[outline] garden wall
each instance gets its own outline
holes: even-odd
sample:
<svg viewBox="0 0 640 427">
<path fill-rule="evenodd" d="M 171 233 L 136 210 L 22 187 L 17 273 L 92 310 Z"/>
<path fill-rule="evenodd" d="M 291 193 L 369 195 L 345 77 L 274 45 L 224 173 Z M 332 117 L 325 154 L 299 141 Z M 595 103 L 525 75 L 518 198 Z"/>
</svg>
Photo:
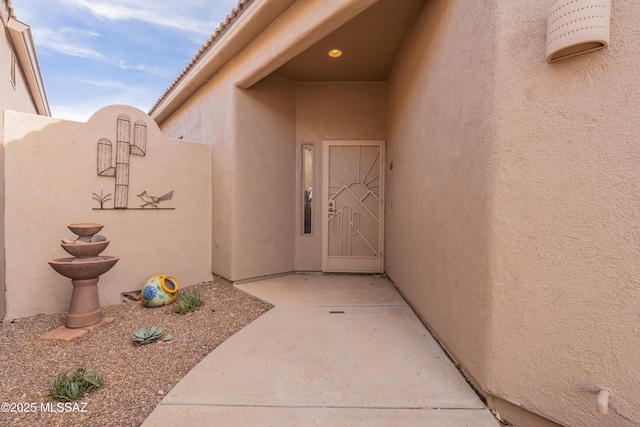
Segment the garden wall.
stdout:
<svg viewBox="0 0 640 427">
<path fill-rule="evenodd" d="M 49 259 L 70 257 L 59 245 L 62 239 L 76 238 L 65 226 L 78 222 L 97 222 L 105 225 L 101 233 L 112 241 L 102 254 L 119 256 L 120 260 L 99 282 L 100 301 L 103 306 L 120 302 L 122 292 L 137 290 L 154 274 L 174 275 L 182 287 L 211 279 L 211 147 L 204 144 L 164 137 L 153 120 L 143 112 L 131 107 L 118 105 L 103 108 L 92 116 L 86 124 L 5 110 L 4 146 L 6 283 L 7 319 L 46 313 L 67 311 L 72 289 L 70 280 L 58 274 L 46 263 Z M 150 200 L 143 192 L 150 196 L 160 197 L 171 194 L 155 205 L 145 203 Z M 116 167 L 117 158 L 130 164 Z"/>
</svg>

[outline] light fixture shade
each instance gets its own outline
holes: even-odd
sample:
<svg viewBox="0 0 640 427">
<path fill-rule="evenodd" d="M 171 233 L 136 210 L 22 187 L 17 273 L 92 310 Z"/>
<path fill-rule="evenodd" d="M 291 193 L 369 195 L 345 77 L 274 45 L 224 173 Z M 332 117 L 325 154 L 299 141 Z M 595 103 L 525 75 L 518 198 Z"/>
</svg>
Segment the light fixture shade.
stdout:
<svg viewBox="0 0 640 427">
<path fill-rule="evenodd" d="M 555 0 L 549 9 L 547 25 L 547 37 L 546 58 L 548 62 L 552 62 L 590 51 L 608 47 L 610 34 L 611 6 L 611 0 Z"/>
</svg>

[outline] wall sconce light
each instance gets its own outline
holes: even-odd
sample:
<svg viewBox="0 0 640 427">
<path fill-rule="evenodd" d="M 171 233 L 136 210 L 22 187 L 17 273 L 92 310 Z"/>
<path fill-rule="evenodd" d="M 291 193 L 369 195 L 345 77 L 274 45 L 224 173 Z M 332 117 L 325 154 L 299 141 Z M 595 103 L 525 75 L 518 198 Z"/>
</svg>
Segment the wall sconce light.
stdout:
<svg viewBox="0 0 640 427">
<path fill-rule="evenodd" d="M 580 54 L 608 47 L 609 43 L 611 12 L 611 0 L 555 0 L 549 10 L 547 25 L 547 35 L 546 58 L 549 63 Z"/>
</svg>

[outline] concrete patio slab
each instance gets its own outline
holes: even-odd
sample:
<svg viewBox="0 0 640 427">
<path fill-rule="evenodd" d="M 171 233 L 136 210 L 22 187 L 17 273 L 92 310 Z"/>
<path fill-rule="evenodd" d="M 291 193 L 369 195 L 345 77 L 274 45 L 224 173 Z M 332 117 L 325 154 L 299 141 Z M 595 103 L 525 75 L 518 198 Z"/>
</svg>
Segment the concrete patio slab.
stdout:
<svg viewBox="0 0 640 427">
<path fill-rule="evenodd" d="M 334 274 L 330 275 L 320 274 L 292 274 L 254 282 L 245 283 L 235 286 L 236 288 L 277 306 L 290 305 L 315 306 L 352 306 L 399 305 L 406 306 L 407 304 L 394 287 L 387 279 L 366 274 L 354 275 Z"/>
<path fill-rule="evenodd" d="M 222 344 L 204 359 L 174 387 L 146 420 L 144 426 L 198 425 L 247 426 L 313 426 L 317 425 L 396 426 L 401 425 L 497 427 L 497 423 L 408 305 L 401 299 L 388 281 L 370 276 L 341 276 L 294 275 L 242 285 L 245 291 L 249 284 L 257 296 L 268 301 L 284 301 Z M 323 306 L 323 298 L 344 305 Z M 325 289 L 313 289 L 321 283 L 327 284 Z M 351 295 L 357 289 L 358 299 Z M 366 300 L 370 305 L 358 303 Z"/>
<path fill-rule="evenodd" d="M 170 427 L 184 425 L 191 427 L 231 426 L 272 427 L 326 427 L 331 426 L 372 427 L 498 427 L 497 423 L 488 410 L 471 409 L 465 410 L 403 409 L 317 408 L 235 407 L 179 405 L 164 405 L 154 412 L 153 424 L 145 422 L 144 426 Z"/>
</svg>

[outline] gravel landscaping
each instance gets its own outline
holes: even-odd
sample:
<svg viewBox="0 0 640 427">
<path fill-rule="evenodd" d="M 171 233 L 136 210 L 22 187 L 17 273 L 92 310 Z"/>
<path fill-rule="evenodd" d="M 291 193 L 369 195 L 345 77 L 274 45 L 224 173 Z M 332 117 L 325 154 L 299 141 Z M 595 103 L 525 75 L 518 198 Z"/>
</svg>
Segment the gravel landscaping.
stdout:
<svg viewBox="0 0 640 427">
<path fill-rule="evenodd" d="M 188 287 L 199 291 L 205 303 L 201 309 L 185 315 L 171 313 L 170 307 L 145 308 L 138 302 L 131 302 L 103 308 L 105 317 L 115 317 L 114 321 L 70 342 L 39 340 L 41 335 L 64 324 L 66 314 L 46 314 L 0 323 L 0 403 L 11 403 L 16 412 L 5 412 L 5 404 L 0 415 L 0 425 L 17 426 L 75 426 L 84 425 L 107 426 L 139 426 L 163 398 L 188 371 L 220 344 L 265 312 L 268 308 L 266 304 L 229 286 L 211 282 Z M 58 373 L 71 372 L 82 364 L 105 378 L 105 387 L 90 393 L 82 399 L 61 408 L 48 397 L 51 381 Z M 132 343 L 131 339 L 135 330 L 154 325 L 162 327 L 164 334 L 174 336 L 169 342 L 161 340 L 141 346 Z M 50 410 L 41 411 L 49 403 Z"/>
</svg>

